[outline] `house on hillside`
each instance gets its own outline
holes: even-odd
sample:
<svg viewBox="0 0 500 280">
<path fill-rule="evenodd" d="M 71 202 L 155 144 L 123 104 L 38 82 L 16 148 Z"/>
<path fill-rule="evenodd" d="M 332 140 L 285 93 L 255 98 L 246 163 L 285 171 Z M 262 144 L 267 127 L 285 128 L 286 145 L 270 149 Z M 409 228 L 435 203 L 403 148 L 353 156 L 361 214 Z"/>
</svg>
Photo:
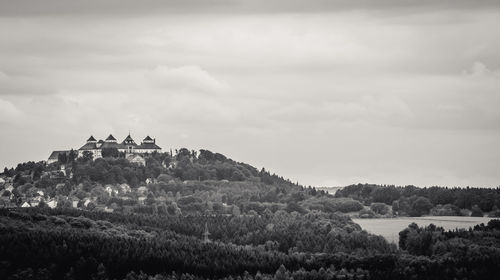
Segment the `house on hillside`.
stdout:
<svg viewBox="0 0 500 280">
<path fill-rule="evenodd" d="M 121 184 L 119 185 L 120 191 L 120 192 L 124 194 L 129 193 L 130 193 L 132 189 L 131 188 L 129 185 L 124 183 L 125 184 Z"/>
<path fill-rule="evenodd" d="M 47 203 L 48 207 L 53 209 L 54 208 L 58 207 L 57 206 L 57 200 L 55 199 L 50 199 Z"/>
<path fill-rule="evenodd" d="M 140 194 L 144 194 L 146 193 L 148 189 L 144 186 L 139 186 L 141 187 L 137 188 L 137 193 Z"/>
<path fill-rule="evenodd" d="M 139 164 L 137 165 L 145 166 L 145 160 L 141 155 L 137 154 L 128 154 L 126 158 L 129 162 Z"/>
<path fill-rule="evenodd" d="M 145 196 L 139 196 L 138 199 L 138 203 L 142 205 L 143 205 L 145 204 L 145 200 L 148 198 Z"/>
<path fill-rule="evenodd" d="M 8 184 L 5 188 L 5 190 L 7 190 L 11 192 L 15 189 L 14 188 L 13 186 L 9 184 L 9 186 Z"/>
<path fill-rule="evenodd" d="M 155 178 L 147 178 L 145 181 L 145 182 L 147 185 L 152 184 L 157 184 L 158 182 L 159 181 Z"/>
</svg>

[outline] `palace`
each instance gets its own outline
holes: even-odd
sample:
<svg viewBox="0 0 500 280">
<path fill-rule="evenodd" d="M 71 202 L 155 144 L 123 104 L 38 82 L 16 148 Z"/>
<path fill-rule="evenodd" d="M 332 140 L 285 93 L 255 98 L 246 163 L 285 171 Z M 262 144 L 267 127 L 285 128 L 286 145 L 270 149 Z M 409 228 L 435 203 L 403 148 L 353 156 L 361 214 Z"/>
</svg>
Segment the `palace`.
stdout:
<svg viewBox="0 0 500 280">
<path fill-rule="evenodd" d="M 82 157 L 85 152 L 91 152 L 94 159 L 102 157 L 102 153 L 103 149 L 114 148 L 121 152 L 125 153 L 128 157 L 133 155 L 157 152 L 161 152 L 161 147 L 156 145 L 156 141 L 149 136 L 146 136 L 140 144 L 136 144 L 130 134 L 120 143 L 118 143 L 115 137 L 110 134 L 104 141 L 102 140 L 97 141 L 92 135 L 89 138 L 83 146 L 77 150 L 78 154 L 78 157 Z M 59 154 L 64 153 L 68 155 L 70 151 L 54 151 L 49 157 L 47 163 L 49 164 L 58 161 Z"/>
</svg>

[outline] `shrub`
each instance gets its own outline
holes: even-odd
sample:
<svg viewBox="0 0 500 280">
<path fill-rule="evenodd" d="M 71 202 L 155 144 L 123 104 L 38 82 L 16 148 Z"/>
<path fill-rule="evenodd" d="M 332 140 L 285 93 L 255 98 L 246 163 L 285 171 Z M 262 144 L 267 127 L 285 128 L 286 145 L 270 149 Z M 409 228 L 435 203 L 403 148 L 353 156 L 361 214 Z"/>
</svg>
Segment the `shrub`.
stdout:
<svg viewBox="0 0 500 280">
<path fill-rule="evenodd" d="M 358 211 L 362 209 L 363 209 L 363 205 L 358 201 L 351 199 L 336 199 L 333 204 L 333 208 L 334 207 L 336 211 L 339 211 L 344 213 Z"/>
<path fill-rule="evenodd" d="M 389 209 L 388 205 L 387 205 L 384 203 L 372 203 L 370 207 L 371 210 L 376 213 L 382 215 L 384 215 L 388 213 Z"/>
<path fill-rule="evenodd" d="M 483 217 L 483 213 L 481 209 L 480 209 L 478 205 L 474 205 L 471 210 L 471 216 L 476 217 Z"/>
<path fill-rule="evenodd" d="M 373 218 L 375 217 L 375 213 L 372 210 L 368 209 L 364 209 L 359 212 L 359 218 Z"/>
<path fill-rule="evenodd" d="M 438 205 L 435 207 L 431 209 L 430 213 L 434 216 L 461 216 L 460 209 L 456 206 L 451 204 L 448 204 L 444 205 Z"/>
<path fill-rule="evenodd" d="M 430 210 L 433 206 L 431 202 L 427 198 L 423 197 L 419 197 L 411 204 L 411 209 L 409 214 L 412 216 L 419 216 L 423 215 L 428 214 Z"/>
</svg>

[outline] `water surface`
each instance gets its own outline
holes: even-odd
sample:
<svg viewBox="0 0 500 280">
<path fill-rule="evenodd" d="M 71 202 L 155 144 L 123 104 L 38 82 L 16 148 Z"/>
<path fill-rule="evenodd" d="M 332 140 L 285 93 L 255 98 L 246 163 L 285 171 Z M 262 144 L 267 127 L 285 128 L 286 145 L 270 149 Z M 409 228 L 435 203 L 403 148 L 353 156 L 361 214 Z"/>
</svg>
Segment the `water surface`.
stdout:
<svg viewBox="0 0 500 280">
<path fill-rule="evenodd" d="M 459 228 L 463 228 L 467 229 L 477 224 L 483 223 L 485 224 L 490 220 L 495 218 L 483 217 L 471 217 L 449 216 L 430 216 L 426 217 L 409 217 L 387 218 L 361 219 L 356 218 L 352 219 L 354 222 L 359 224 L 362 228 L 370 233 L 381 235 L 389 241 L 397 244 L 399 239 L 399 232 L 413 222 L 420 226 L 426 226 L 432 223 L 437 226 L 442 227 L 446 230 L 449 230 Z"/>
</svg>

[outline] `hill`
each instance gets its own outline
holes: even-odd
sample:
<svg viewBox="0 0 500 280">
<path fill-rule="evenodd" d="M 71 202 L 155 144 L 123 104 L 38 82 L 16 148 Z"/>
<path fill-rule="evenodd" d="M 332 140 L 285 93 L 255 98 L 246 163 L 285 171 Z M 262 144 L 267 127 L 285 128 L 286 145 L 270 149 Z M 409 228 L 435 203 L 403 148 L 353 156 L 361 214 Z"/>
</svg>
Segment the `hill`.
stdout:
<svg viewBox="0 0 500 280">
<path fill-rule="evenodd" d="M 259 170 L 247 164 L 234 161 L 218 153 L 213 153 L 207 150 L 191 151 L 183 148 L 178 150 L 174 156 L 169 153 L 154 153 L 145 157 L 145 165 L 130 162 L 123 157 L 107 157 L 94 160 L 86 158 L 71 158 L 47 165 L 42 162 L 31 162 L 20 164 L 14 169 L 4 169 L 4 177 L 7 182 L 4 186 L 1 195 L 1 202 L 4 207 L 37 206 L 60 207 L 109 212 L 157 214 L 161 215 L 212 214 L 235 214 L 262 215 L 266 210 L 272 213 L 281 210 L 303 214 L 313 210 L 319 210 L 327 213 L 355 211 L 361 209 L 360 203 L 350 199 L 336 199 L 326 192 L 310 187 L 304 187 L 269 172 L 263 168 Z"/>
<path fill-rule="evenodd" d="M 175 154 L 155 153 L 145 156 L 143 164 L 129 161 L 119 154 L 95 160 L 70 157 L 51 164 L 28 162 L 11 169 L 5 169 L 2 175 L 0 219 L 0 279 L 290 279 L 399 279 L 403 277 L 445 279 L 487 277 L 498 273 L 498 267 L 493 265 L 500 257 L 497 225 L 477 227 L 478 233 L 458 234 L 448 238 L 452 233 L 411 227 L 402 232 L 402 251 L 381 237 L 365 232 L 345 214 L 363 210 L 368 202 L 353 194 L 353 186 L 339 191 L 334 196 L 312 187 L 304 187 L 269 172 L 206 150 L 194 151 L 179 149 Z M 468 252 L 445 254 L 455 241 L 470 244 L 459 248 Z M 436 236 L 424 250 L 415 247 L 427 234 Z M 471 255 L 484 254 L 468 263 Z M 486 243 L 477 237 L 486 236 L 490 240 Z"/>
</svg>

